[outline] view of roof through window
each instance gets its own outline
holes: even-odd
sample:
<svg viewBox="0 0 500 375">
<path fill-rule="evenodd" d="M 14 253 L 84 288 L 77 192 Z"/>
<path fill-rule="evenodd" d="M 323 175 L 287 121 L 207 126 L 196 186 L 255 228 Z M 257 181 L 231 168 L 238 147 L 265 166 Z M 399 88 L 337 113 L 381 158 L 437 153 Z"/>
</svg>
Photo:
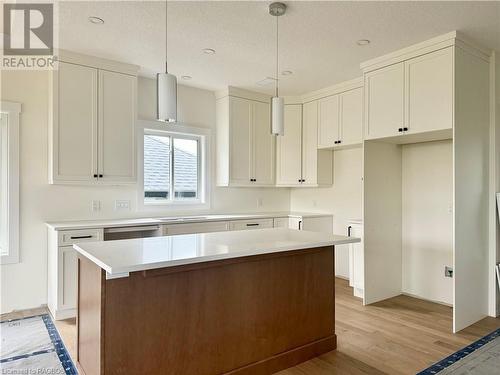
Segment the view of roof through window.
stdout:
<svg viewBox="0 0 500 375">
<path fill-rule="evenodd" d="M 172 198 L 176 200 L 187 199 L 194 199 L 198 198 L 198 175 L 199 171 L 198 160 L 198 141 L 193 139 L 174 138 L 167 136 L 144 135 L 144 192 L 146 201 L 158 201 L 171 199 L 171 167 L 173 163 L 174 197 Z M 173 141 L 173 155 L 171 152 L 171 147 Z"/>
</svg>

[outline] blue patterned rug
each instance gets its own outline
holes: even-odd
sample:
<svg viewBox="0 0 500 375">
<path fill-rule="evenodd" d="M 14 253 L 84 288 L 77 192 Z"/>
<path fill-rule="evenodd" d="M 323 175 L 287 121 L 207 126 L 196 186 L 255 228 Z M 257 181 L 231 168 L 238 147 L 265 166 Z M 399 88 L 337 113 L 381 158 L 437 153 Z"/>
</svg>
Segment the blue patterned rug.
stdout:
<svg viewBox="0 0 500 375">
<path fill-rule="evenodd" d="M 46 314 L 33 317 L 5 321 L 0 324 L 1 343 L 0 362 L 0 373 L 5 374 L 78 374 L 74 365 L 60 337 L 56 328 L 49 315 Z"/>
<path fill-rule="evenodd" d="M 417 374 L 418 375 L 428 375 L 432 374 L 449 375 L 457 375 L 468 374 L 481 375 L 500 374 L 500 329 L 497 330 L 466 347 L 449 356 L 437 363 Z"/>
</svg>

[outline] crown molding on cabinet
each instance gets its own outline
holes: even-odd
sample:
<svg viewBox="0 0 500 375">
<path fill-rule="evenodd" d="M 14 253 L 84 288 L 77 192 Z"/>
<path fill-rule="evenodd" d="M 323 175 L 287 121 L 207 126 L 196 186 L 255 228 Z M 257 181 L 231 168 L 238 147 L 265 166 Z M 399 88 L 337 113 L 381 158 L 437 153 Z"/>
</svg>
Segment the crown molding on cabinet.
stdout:
<svg viewBox="0 0 500 375">
<path fill-rule="evenodd" d="M 96 57 L 82 54 L 66 50 L 60 49 L 55 51 L 58 61 L 62 61 L 68 63 L 87 66 L 96 68 L 130 75 L 137 76 L 140 68 L 140 66 L 131 64 L 124 63 L 113 60 Z"/>
<path fill-rule="evenodd" d="M 306 103 L 326 97 L 342 93 L 351 90 L 358 88 L 363 87 L 364 83 L 363 81 L 363 77 L 359 77 L 354 79 L 347 81 L 318 90 L 305 94 L 301 96 L 302 103 Z"/>
<path fill-rule="evenodd" d="M 419 56 L 441 49 L 451 46 L 457 46 L 474 55 L 477 57 L 489 62 L 491 54 L 491 50 L 478 46 L 470 41 L 461 33 L 457 31 L 453 31 L 439 36 L 390 53 L 367 61 L 360 64 L 361 69 L 365 72 L 373 71 L 374 70 Z"/>
<path fill-rule="evenodd" d="M 271 96 L 264 94 L 243 89 L 231 86 L 228 86 L 228 88 L 223 90 L 217 91 L 215 93 L 216 100 L 218 100 L 228 96 L 237 97 L 244 99 L 262 102 L 265 103 L 270 103 Z"/>
</svg>

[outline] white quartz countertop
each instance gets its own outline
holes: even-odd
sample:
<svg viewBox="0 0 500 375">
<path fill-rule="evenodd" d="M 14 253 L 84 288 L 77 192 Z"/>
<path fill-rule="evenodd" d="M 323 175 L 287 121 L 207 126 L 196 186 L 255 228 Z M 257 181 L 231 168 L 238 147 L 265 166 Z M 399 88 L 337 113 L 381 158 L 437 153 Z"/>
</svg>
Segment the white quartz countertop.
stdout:
<svg viewBox="0 0 500 375">
<path fill-rule="evenodd" d="M 146 270 L 218 260 L 311 248 L 360 242 L 360 239 L 323 233 L 279 228 L 238 231 L 181 235 L 112 241 L 79 243 L 73 246 L 76 251 L 96 264 L 106 271 L 109 276 L 126 276 L 127 273 Z"/>
<path fill-rule="evenodd" d="M 235 214 L 218 214 L 187 215 L 148 218 L 140 218 L 122 219 L 100 220 L 72 221 L 50 222 L 45 223 L 54 230 L 69 230 L 95 228 L 120 227 L 145 225 L 166 224 L 203 222 L 214 221 L 229 221 L 234 220 L 257 219 L 284 217 L 301 217 L 303 218 L 333 216 L 331 214 L 325 213 L 286 212 L 271 212 L 267 213 Z"/>
</svg>

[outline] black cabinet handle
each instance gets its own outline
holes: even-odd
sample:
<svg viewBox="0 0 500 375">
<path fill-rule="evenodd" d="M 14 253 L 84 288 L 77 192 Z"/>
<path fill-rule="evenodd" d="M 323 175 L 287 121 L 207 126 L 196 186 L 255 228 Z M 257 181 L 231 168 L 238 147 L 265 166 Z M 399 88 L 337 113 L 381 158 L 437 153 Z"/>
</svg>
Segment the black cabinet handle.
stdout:
<svg viewBox="0 0 500 375">
<path fill-rule="evenodd" d="M 340 140 L 339 139 L 338 144 L 341 144 L 342 141 Z"/>
<path fill-rule="evenodd" d="M 408 127 L 404 127 L 403 130 L 404 131 L 408 131 Z"/>
<path fill-rule="evenodd" d="M 302 179 L 298 179 L 298 182 L 302 182 Z"/>
<path fill-rule="evenodd" d="M 247 223 L 246 226 L 249 227 L 255 226 L 259 226 L 259 224 L 257 223 Z"/>
<path fill-rule="evenodd" d="M 302 221 L 301 219 L 298 223 L 298 230 L 302 230 Z"/>
<path fill-rule="evenodd" d="M 403 130 L 403 128 L 399 128 L 398 131 L 398 132 L 402 132 Z"/>
<path fill-rule="evenodd" d="M 334 144 L 338 144 L 338 141 L 334 141 Z"/>
<path fill-rule="evenodd" d="M 103 174 L 99 174 L 99 178 L 103 178 Z"/>
<path fill-rule="evenodd" d="M 85 235 L 81 236 L 71 236 L 70 239 L 81 239 L 92 238 L 92 235 Z"/>
<path fill-rule="evenodd" d="M 352 226 L 348 226 L 348 232 L 347 230 L 348 234 L 348 237 L 351 237 L 351 234 Z"/>
<path fill-rule="evenodd" d="M 94 174 L 93 177 L 96 178 L 99 176 L 96 174 Z"/>
</svg>

